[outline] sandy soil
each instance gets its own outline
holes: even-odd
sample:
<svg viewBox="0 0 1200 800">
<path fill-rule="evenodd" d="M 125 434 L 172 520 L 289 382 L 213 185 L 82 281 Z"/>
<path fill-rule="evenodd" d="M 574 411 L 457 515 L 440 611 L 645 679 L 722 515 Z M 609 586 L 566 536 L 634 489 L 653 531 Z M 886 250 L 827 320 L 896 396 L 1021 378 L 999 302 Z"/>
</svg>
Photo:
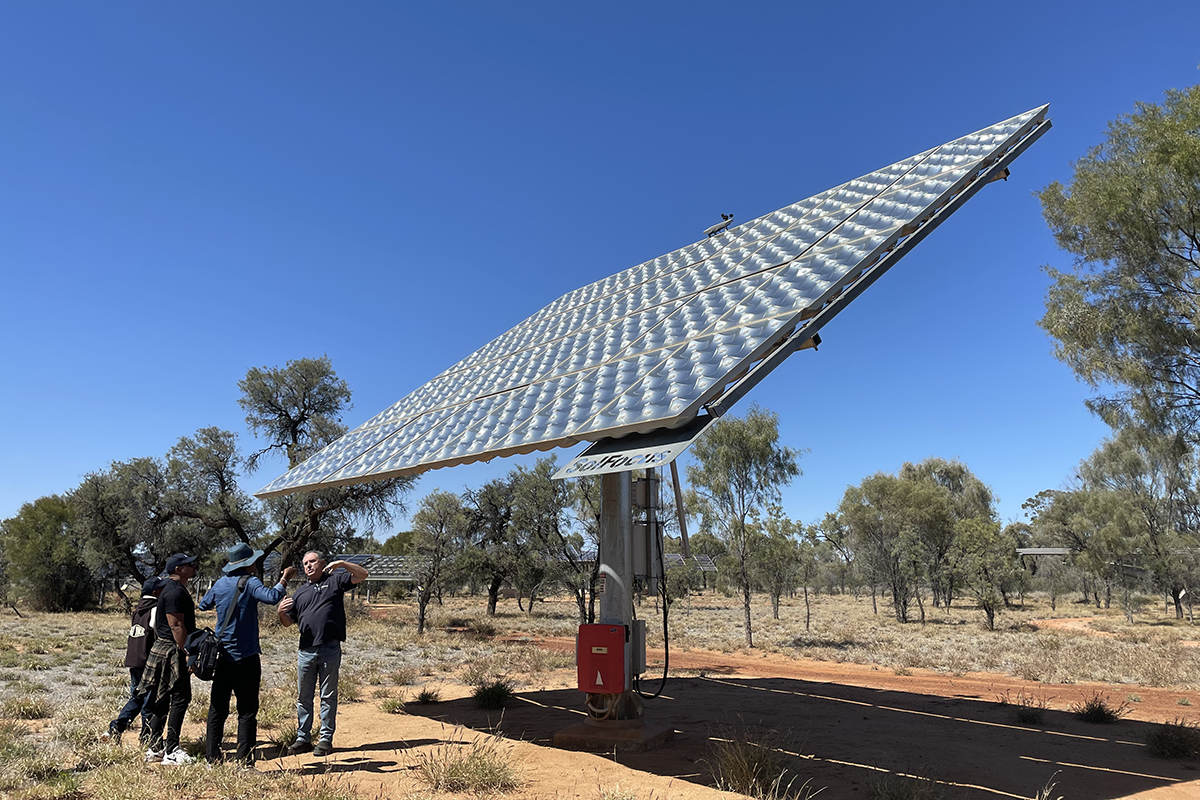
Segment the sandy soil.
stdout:
<svg viewBox="0 0 1200 800">
<path fill-rule="evenodd" d="M 335 753 L 323 761 L 307 756 L 261 761 L 258 768 L 340 773 L 366 796 L 399 797 L 424 790 L 416 775 L 420 756 L 488 732 L 501 732 L 521 771 L 525 783 L 513 796 L 524 798 L 592 798 L 618 786 L 644 797 L 692 800 L 729 795 L 710 788 L 710 738 L 759 724 L 779 730 L 779 746 L 794 757 L 796 771 L 823 789 L 822 800 L 865 797 L 870 783 L 898 774 L 932 777 L 945 785 L 947 798 L 1030 798 L 1055 775 L 1057 795 L 1070 800 L 1179 800 L 1200 798 L 1200 765 L 1151 759 L 1142 743 L 1150 722 L 1182 717 L 1200 722 L 1200 711 L 1176 704 L 1182 692 L 1139 687 L 1034 684 L 1005 676 L 978 673 L 954 677 L 917 670 L 906 676 L 868 666 L 799 660 L 750 652 L 726 654 L 693 651 L 672 654 L 671 667 L 697 676 L 672 679 L 659 699 L 647 701 L 647 719 L 676 729 L 673 743 L 646 753 L 595 755 L 552 748 L 553 732 L 582 720 L 581 698 L 569 669 L 552 674 L 535 689 L 519 691 L 519 699 L 501 714 L 478 709 L 460 686 L 443 685 L 441 704 L 410 707 L 410 715 L 387 715 L 373 702 L 342 704 Z M 1128 718 L 1113 726 L 1088 725 L 1065 709 L 1096 689 L 1121 703 L 1133 689 L 1139 698 Z M 1013 710 L 996 703 L 998 696 L 1022 690 L 1050 698 L 1045 723 L 1037 727 L 1017 725 Z M 538 638 L 537 647 L 573 649 L 572 639 Z"/>
</svg>

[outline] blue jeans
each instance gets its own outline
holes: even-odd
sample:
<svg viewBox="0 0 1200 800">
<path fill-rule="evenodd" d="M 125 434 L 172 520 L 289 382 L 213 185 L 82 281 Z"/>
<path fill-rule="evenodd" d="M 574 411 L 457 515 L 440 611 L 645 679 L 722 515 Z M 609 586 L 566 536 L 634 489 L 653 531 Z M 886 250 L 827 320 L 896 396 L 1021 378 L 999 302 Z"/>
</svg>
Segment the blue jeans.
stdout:
<svg viewBox="0 0 1200 800">
<path fill-rule="evenodd" d="M 110 730 L 122 733 L 127 730 L 140 711 L 141 717 L 141 732 L 146 736 L 150 730 L 149 717 L 150 710 L 146 695 L 139 694 L 137 689 L 143 674 L 144 667 L 130 667 L 131 686 L 129 699 L 119 713 L 118 717 L 110 723 Z"/>
<path fill-rule="evenodd" d="M 321 717 L 318 741 L 332 742 L 336 724 L 338 678 L 342 654 L 340 641 L 298 651 L 298 701 L 297 705 L 298 723 L 297 740 L 310 742 L 313 723 L 313 697 L 319 678 Z"/>
</svg>

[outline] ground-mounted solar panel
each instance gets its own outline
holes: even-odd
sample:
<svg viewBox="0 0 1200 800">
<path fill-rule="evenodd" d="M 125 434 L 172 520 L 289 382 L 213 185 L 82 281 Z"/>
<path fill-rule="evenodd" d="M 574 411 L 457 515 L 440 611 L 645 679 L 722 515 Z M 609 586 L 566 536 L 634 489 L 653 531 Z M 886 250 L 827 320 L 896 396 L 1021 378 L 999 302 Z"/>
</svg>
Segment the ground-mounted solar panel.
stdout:
<svg viewBox="0 0 1200 800">
<path fill-rule="evenodd" d="M 675 567 L 681 567 L 686 566 L 686 562 L 682 554 L 674 553 L 663 554 L 664 566 L 664 570 L 669 570 Z"/>
<path fill-rule="evenodd" d="M 701 554 L 693 555 L 693 559 L 696 563 L 702 572 L 717 572 L 718 570 L 716 565 L 710 556 Z"/>
<path fill-rule="evenodd" d="M 1007 165 L 1050 126 L 1043 106 L 898 162 L 564 295 L 260 490 L 260 497 L 419 473 L 430 469 L 688 425 L 704 412 L 718 416 L 788 354 L 812 341 L 819 329 L 984 184 L 1005 175 Z"/>
</svg>

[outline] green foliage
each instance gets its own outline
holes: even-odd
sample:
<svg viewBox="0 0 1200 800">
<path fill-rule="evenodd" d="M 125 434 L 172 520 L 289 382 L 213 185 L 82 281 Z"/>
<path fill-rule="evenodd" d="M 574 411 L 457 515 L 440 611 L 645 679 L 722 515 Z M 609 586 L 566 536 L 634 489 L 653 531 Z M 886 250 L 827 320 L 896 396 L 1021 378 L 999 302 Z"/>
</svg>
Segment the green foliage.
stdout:
<svg viewBox="0 0 1200 800">
<path fill-rule="evenodd" d="M 235 435 L 217 428 L 201 428 L 193 437 L 182 437 L 163 459 L 148 457 L 113 463 L 107 470 L 89 473 L 70 496 L 76 512 L 76 526 L 86 544 L 87 559 L 95 569 L 111 569 L 142 579 L 158 571 L 173 552 L 190 552 L 204 559 L 234 538 L 249 542 L 263 532 L 263 521 L 253 500 L 236 485 L 242 465 Z"/>
<path fill-rule="evenodd" d="M 752 516 L 771 502 L 778 502 L 780 488 L 802 473 L 797 463 L 801 452 L 779 444 L 778 415 L 753 405 L 744 418 L 727 416 L 710 426 L 691 448 L 694 463 L 687 466 L 688 481 L 693 487 L 689 507 L 699 509 L 703 530 L 719 535 L 737 563 L 736 581 L 743 594 L 745 640 L 747 646 L 753 647 L 750 601 L 752 585 L 752 544 L 756 532 L 752 523 Z"/>
<path fill-rule="evenodd" d="M 0 535 L 9 565 L 8 570 L 15 589 L 35 608 L 52 611 L 74 611 L 82 609 L 92 600 L 92 574 L 81 558 L 82 544 L 79 534 L 73 525 L 74 510 L 67 499 L 53 494 L 22 505 L 17 515 L 0 523 Z"/>
<path fill-rule="evenodd" d="M 497 680 L 478 686 L 472 691 L 472 697 L 481 708 L 492 710 L 504 708 L 515 696 L 512 684 L 505 680 Z"/>
<path fill-rule="evenodd" d="M 428 605 L 435 592 L 440 590 L 444 572 L 452 561 L 465 545 L 468 528 L 468 515 L 458 495 L 440 490 L 435 490 L 425 497 L 413 518 L 409 553 L 412 557 L 418 608 L 417 635 L 423 635 L 426 627 Z"/>
<path fill-rule="evenodd" d="M 1057 342 L 1055 354 L 1093 387 L 1114 384 L 1124 389 L 1088 404 L 1112 423 L 1132 415 L 1152 419 L 1162 412 L 1176 417 L 1190 429 L 1200 414 L 1200 341 L 1195 322 L 1200 315 L 1200 139 L 1200 85 L 1182 90 L 1167 90 L 1163 104 L 1137 103 L 1135 112 L 1110 122 L 1105 140 L 1076 162 L 1069 186 L 1054 182 L 1039 192 L 1045 218 L 1059 246 L 1076 258 L 1070 273 L 1046 268 L 1053 282 L 1046 299 L 1046 313 L 1040 324 Z"/>
</svg>

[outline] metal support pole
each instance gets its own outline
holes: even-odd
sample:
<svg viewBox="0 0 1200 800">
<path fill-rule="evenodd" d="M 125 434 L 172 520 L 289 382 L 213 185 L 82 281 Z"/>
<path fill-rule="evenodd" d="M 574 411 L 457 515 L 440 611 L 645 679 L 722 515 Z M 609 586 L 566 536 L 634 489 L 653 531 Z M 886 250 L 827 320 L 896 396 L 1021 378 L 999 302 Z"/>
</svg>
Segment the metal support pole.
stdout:
<svg viewBox="0 0 1200 800">
<path fill-rule="evenodd" d="M 604 588 L 600 598 L 599 623 L 624 626 L 631 632 L 633 620 L 632 488 L 630 472 L 601 475 L 600 525 L 598 551 L 601 573 L 604 577 Z M 607 715 L 607 720 L 618 721 L 642 720 L 644 713 L 642 701 L 632 690 L 632 642 L 627 640 L 625 650 L 625 690 L 620 696 L 603 698 L 607 702 L 615 702 L 615 709 Z M 589 712 L 593 708 L 589 697 Z"/>
</svg>

